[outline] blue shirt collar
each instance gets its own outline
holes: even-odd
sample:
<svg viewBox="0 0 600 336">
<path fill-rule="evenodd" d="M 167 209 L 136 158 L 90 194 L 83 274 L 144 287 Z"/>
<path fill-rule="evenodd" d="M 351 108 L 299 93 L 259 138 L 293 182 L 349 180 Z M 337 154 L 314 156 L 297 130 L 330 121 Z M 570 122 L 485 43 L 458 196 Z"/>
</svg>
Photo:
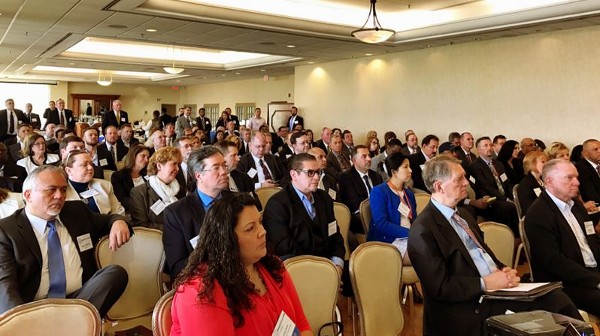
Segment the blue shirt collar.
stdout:
<svg viewBox="0 0 600 336">
<path fill-rule="evenodd" d="M 312 202 L 305 194 L 300 191 L 292 184 L 292 186 L 295 191 L 301 200 L 302 201 L 304 202 L 304 199 L 307 199 L 311 204 Z"/>
<path fill-rule="evenodd" d="M 444 205 L 437 201 L 433 198 L 431 198 L 431 201 L 434 206 L 439 210 L 449 223 L 452 216 L 456 211 L 456 209 L 451 208 Z"/>
<path fill-rule="evenodd" d="M 213 198 L 200 191 L 201 190 L 197 189 L 197 192 L 200 199 L 203 204 L 204 210 L 207 210 L 212 204 L 215 198 Z M 216 197 L 216 199 L 220 199 L 221 197 L 220 193 L 219 196 Z"/>
</svg>

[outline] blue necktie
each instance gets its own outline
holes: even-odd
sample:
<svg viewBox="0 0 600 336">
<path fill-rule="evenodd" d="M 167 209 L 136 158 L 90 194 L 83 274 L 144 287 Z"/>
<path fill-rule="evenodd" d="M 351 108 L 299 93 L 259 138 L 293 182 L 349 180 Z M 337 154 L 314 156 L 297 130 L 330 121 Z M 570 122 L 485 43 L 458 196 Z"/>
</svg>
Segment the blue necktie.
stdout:
<svg viewBox="0 0 600 336">
<path fill-rule="evenodd" d="M 48 298 L 66 298 L 66 276 L 61 243 L 55 225 L 55 221 L 47 221 L 47 227 L 49 228 L 47 242 L 48 240 L 48 246 L 47 250 L 48 258 L 49 285 Z"/>
<path fill-rule="evenodd" d="M 302 200 L 309 215 L 311 219 L 315 220 L 313 219 L 316 217 L 316 213 L 314 207 L 314 206 L 310 200 L 305 196 Z"/>
</svg>

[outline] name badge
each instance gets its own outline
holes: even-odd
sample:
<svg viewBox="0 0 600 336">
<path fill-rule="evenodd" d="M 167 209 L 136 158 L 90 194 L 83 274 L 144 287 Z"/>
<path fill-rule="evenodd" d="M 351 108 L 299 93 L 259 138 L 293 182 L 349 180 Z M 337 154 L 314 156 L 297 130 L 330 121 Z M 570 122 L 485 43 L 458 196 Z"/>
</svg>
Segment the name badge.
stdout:
<svg viewBox="0 0 600 336">
<path fill-rule="evenodd" d="M 23 121 L 21 120 L 17 120 L 17 122 L 19 125 L 23 123 Z"/>
<path fill-rule="evenodd" d="M 337 233 L 337 221 L 335 220 L 328 224 L 328 236 L 332 236 L 333 234 Z"/>
<path fill-rule="evenodd" d="M 146 175 L 145 177 L 144 175 L 144 179 L 148 181 L 149 181 L 150 175 Z"/>
<path fill-rule="evenodd" d="M 406 205 L 404 203 L 400 203 L 398 207 L 398 211 L 399 211 L 401 215 L 408 218 L 410 213 L 410 208 Z"/>
<path fill-rule="evenodd" d="M 199 236 L 195 236 L 195 237 L 189 240 L 190 243 L 193 248 L 195 249 L 197 245 L 199 238 Z"/>
<path fill-rule="evenodd" d="M 469 179 L 470 182 L 474 184 L 476 184 L 476 179 L 472 176 L 470 176 Z"/>
<path fill-rule="evenodd" d="M 252 168 L 250 168 L 247 173 L 247 174 L 250 178 L 254 178 L 257 174 L 258 173 L 256 169 Z"/>
<path fill-rule="evenodd" d="M 424 166 L 426 165 L 423 164 L 419 166 L 421 170 L 424 170 Z"/>
<path fill-rule="evenodd" d="M 541 193 L 541 189 L 539 188 L 534 188 L 533 190 L 536 196 L 537 196 L 538 198 Z"/>
<path fill-rule="evenodd" d="M 300 335 L 300 332 L 293 322 L 286 313 L 282 309 L 282 311 L 278 319 L 272 334 L 272 336 L 293 336 Z"/>
<path fill-rule="evenodd" d="M 126 118 L 121 118 L 121 122 L 126 122 Z"/>
<path fill-rule="evenodd" d="M 298 120 L 294 120 L 294 124 L 298 124 L 299 123 Z"/>
<path fill-rule="evenodd" d="M 330 188 L 328 192 L 329 196 L 334 200 L 336 200 L 337 192 L 334 190 Z"/>
<path fill-rule="evenodd" d="M 500 179 L 503 183 L 504 182 L 508 179 L 505 173 L 504 173 L 500 175 Z"/>
<path fill-rule="evenodd" d="M 290 154 L 286 154 L 286 159 L 288 159 L 293 155 Z"/>
<path fill-rule="evenodd" d="M 595 234 L 595 230 L 592 221 L 586 221 L 585 223 L 584 221 L 585 230 L 587 235 L 590 235 Z"/>
<path fill-rule="evenodd" d="M 32 122 L 36 122 L 39 120 L 36 118 L 32 118 Z"/>
<path fill-rule="evenodd" d="M 207 124 L 208 126 L 209 122 L 208 120 L 207 120 L 205 120 L 205 124 Z"/>
<path fill-rule="evenodd" d="M 73 118 L 71 116 L 69 119 L 69 122 L 73 122 Z"/>
<path fill-rule="evenodd" d="M 100 166 L 104 166 L 108 165 L 107 159 L 101 159 L 99 162 Z"/>
<path fill-rule="evenodd" d="M 77 237 L 77 242 L 80 252 L 83 252 L 89 250 L 93 248 L 93 244 L 89 233 L 85 234 Z"/>
<path fill-rule="evenodd" d="M 87 198 L 92 197 L 99 194 L 99 192 L 94 189 L 90 189 L 85 191 L 79 194 L 83 198 Z"/>
<path fill-rule="evenodd" d="M 166 206 L 166 204 L 161 200 L 159 200 L 155 202 L 150 208 L 156 215 L 160 215 Z"/>
</svg>

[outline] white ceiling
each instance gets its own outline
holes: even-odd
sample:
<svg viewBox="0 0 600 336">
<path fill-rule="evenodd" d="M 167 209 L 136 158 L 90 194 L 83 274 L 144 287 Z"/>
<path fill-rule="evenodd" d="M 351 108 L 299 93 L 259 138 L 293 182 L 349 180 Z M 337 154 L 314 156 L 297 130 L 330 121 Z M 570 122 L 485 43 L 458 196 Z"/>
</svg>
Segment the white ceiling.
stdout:
<svg viewBox="0 0 600 336">
<path fill-rule="evenodd" d="M 600 0 L 555 1 L 550 4 L 534 6 L 543 0 L 381 0 L 377 2 L 378 15 L 383 26 L 401 27 L 408 19 L 419 17 L 415 24 L 423 26 L 400 31 L 388 42 L 378 45 L 364 44 L 350 36 L 350 32 L 363 25 L 369 11 L 369 0 L 222 0 L 216 2 L 227 6 L 216 6 L 200 0 L 1 0 L 0 7 L 0 80 L 11 81 L 21 80 L 34 82 L 44 80 L 81 81 L 97 81 L 97 74 L 71 74 L 32 69 L 36 66 L 48 66 L 105 70 L 163 73 L 161 62 L 140 58 L 136 59 L 119 57 L 119 50 L 114 50 L 113 56 L 73 54 L 65 51 L 86 37 L 92 37 L 130 42 L 140 42 L 268 54 L 296 59 L 282 64 L 261 65 L 230 70 L 194 64 L 185 66 L 184 76 L 162 76 L 153 83 L 164 85 L 186 85 L 247 78 L 293 74 L 295 66 L 313 62 L 317 63 L 394 52 L 573 28 L 600 24 Z M 290 6 L 290 12 L 284 15 L 267 12 L 278 9 L 273 5 L 257 9 L 240 8 L 250 3 L 285 6 Z M 315 22 L 302 17 L 302 13 L 324 13 L 331 19 L 327 22 Z M 114 82 L 133 83 L 148 83 L 150 79 L 122 77 L 114 74 Z M 423 25 L 429 15 L 451 19 L 435 24 Z M 358 14 L 363 13 L 353 26 L 341 22 Z M 530 3 L 535 7 L 517 10 L 508 5 Z M 146 32 L 150 28 L 157 32 Z"/>
</svg>

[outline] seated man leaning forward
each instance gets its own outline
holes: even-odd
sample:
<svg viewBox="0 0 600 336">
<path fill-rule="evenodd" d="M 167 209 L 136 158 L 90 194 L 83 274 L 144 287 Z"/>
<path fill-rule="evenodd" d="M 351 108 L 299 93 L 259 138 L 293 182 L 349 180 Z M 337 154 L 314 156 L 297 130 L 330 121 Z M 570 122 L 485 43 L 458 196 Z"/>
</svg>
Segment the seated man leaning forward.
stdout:
<svg viewBox="0 0 600 336">
<path fill-rule="evenodd" d="M 12 215 L 0 220 L 0 314 L 20 304 L 46 298 L 76 298 L 86 300 L 95 305 L 103 318 L 126 288 L 128 280 L 127 272 L 121 266 L 111 265 L 99 270 L 97 269 L 94 254 L 95 245 L 102 236 L 109 234 L 109 246 L 113 251 L 127 242 L 132 234 L 131 226 L 120 215 L 104 215 L 92 213 L 84 203 L 79 201 L 65 202 L 67 187 L 66 174 L 58 167 L 46 165 L 36 169 L 26 179 L 23 186 L 23 194 L 26 204 L 25 208 L 17 211 Z"/>
<path fill-rule="evenodd" d="M 410 259 L 423 287 L 425 301 L 423 323 L 423 335 L 482 335 L 483 320 L 491 316 L 503 314 L 509 309 L 514 312 L 540 309 L 582 319 L 577 309 L 567 295 L 559 290 L 555 290 L 531 302 L 482 299 L 483 290 L 501 289 L 518 286 L 520 281 L 515 270 L 503 265 L 484 242 L 482 233 L 479 229 L 474 218 L 467 213 L 457 209 L 457 204 L 467 196 L 468 181 L 465 177 L 465 172 L 458 160 L 442 154 L 424 164 L 423 177 L 426 186 L 432 194 L 430 202 L 417 217 L 409 230 L 408 249 Z"/>
</svg>

